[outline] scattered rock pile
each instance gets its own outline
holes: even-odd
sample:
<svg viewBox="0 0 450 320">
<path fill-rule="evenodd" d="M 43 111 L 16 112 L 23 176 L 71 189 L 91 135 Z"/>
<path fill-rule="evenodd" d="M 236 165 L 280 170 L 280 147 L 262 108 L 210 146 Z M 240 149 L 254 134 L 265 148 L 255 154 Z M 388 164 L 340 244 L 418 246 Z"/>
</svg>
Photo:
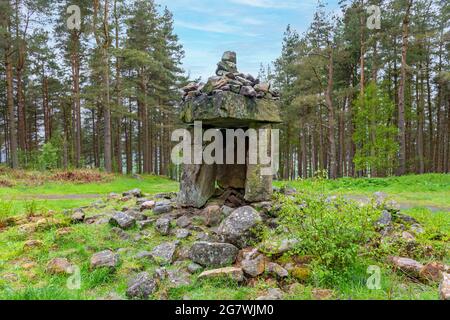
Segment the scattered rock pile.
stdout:
<svg viewBox="0 0 450 320">
<path fill-rule="evenodd" d="M 211 96 L 223 92 L 231 92 L 253 99 L 263 99 L 278 100 L 280 99 L 280 95 L 279 91 L 271 87 L 270 83 L 261 83 L 260 80 L 249 74 L 245 74 L 238 72 L 237 65 L 237 58 L 235 52 L 228 51 L 223 54 L 222 60 L 218 64 L 216 72 L 216 76 L 210 77 L 206 83 L 190 83 L 182 89 L 183 91 L 183 100 L 186 101 L 204 95 Z"/>
</svg>

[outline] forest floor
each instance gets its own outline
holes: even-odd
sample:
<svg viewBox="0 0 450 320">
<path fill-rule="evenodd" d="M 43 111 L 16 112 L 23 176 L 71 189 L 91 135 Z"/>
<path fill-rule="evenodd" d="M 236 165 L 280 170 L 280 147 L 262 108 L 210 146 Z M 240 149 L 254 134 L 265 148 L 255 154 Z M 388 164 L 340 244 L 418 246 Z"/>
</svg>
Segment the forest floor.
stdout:
<svg viewBox="0 0 450 320">
<path fill-rule="evenodd" d="M 150 197 L 154 194 L 178 191 L 178 183 L 161 177 L 149 176 L 116 176 L 85 172 L 66 175 L 65 173 L 53 174 L 22 172 L 0 170 L 0 282 L 0 299 L 105 299 L 124 298 L 130 275 L 143 270 L 154 270 L 158 267 L 153 262 L 136 259 L 136 252 L 149 249 L 167 239 L 150 229 L 143 237 L 139 229 L 127 230 L 128 235 L 112 234 L 110 225 L 71 224 L 70 217 L 73 209 L 84 207 L 87 217 L 93 217 L 109 210 L 121 210 L 125 207 L 135 205 L 135 199 L 127 202 L 107 200 L 110 193 L 118 193 L 137 188 Z M 298 192 L 316 196 L 341 196 L 361 202 L 371 201 L 374 192 L 382 192 L 401 204 L 403 213 L 417 219 L 425 230 L 424 234 L 416 237 L 421 246 L 432 245 L 439 252 L 428 258 L 421 257 L 423 263 L 439 258 L 441 262 L 449 264 L 448 242 L 450 238 L 450 175 L 422 175 L 380 179 L 303 180 L 291 182 L 275 182 L 276 187 L 288 185 L 296 188 Z M 372 291 L 366 287 L 367 266 L 378 262 L 372 257 L 360 260 L 347 268 L 345 273 L 352 276 L 333 276 L 332 280 L 324 280 L 320 270 L 314 271 L 311 279 L 292 286 L 298 282 L 291 279 L 283 282 L 286 293 L 285 299 L 317 299 L 317 288 L 330 289 L 330 299 L 438 299 L 438 284 L 420 282 L 390 268 L 382 269 L 382 289 Z M 151 297 L 155 299 L 211 299 L 255 299 L 277 283 L 271 278 L 257 278 L 249 285 L 243 286 L 231 280 L 193 280 L 188 284 L 174 287 L 169 284 L 163 286 Z M 79 266 L 82 281 L 80 290 L 72 290 L 67 287 L 68 274 L 48 274 L 48 262 L 59 257 L 68 258 L 72 264 Z M 121 267 L 114 272 L 108 269 L 91 270 L 89 263 L 92 254 L 107 248 L 120 253 Z M 194 242 L 192 238 L 180 241 L 184 247 Z"/>
</svg>

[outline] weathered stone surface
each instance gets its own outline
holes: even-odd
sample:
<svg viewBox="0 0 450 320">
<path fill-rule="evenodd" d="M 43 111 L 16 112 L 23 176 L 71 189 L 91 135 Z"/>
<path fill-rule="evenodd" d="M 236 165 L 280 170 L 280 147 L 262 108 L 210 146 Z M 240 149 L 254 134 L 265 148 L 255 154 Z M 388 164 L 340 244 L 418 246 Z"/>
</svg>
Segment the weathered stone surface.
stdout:
<svg viewBox="0 0 450 320">
<path fill-rule="evenodd" d="M 450 300 L 450 274 L 446 273 L 444 273 L 442 277 L 442 280 L 440 284 L 439 291 L 440 299 L 443 300 L 447 301 Z"/>
<path fill-rule="evenodd" d="M 222 57 L 222 61 L 226 61 L 233 62 L 231 63 L 237 64 L 237 57 L 236 52 L 230 51 L 225 51 Z"/>
<path fill-rule="evenodd" d="M 71 217 L 71 221 L 74 223 L 80 223 L 84 222 L 85 218 L 85 214 L 83 210 L 82 209 L 78 209 L 73 213 Z"/>
<path fill-rule="evenodd" d="M 420 272 L 420 277 L 425 280 L 438 282 L 439 281 L 443 278 L 443 274 L 447 271 L 447 267 L 443 264 L 438 262 L 430 262 L 423 267 Z"/>
<path fill-rule="evenodd" d="M 151 252 L 152 257 L 156 262 L 161 264 L 162 265 L 169 264 L 173 262 L 174 256 L 176 250 L 177 244 L 173 242 L 167 242 L 159 245 L 154 248 Z"/>
<path fill-rule="evenodd" d="M 190 272 L 192 274 L 196 273 L 202 270 L 203 268 L 202 266 L 196 263 L 192 263 L 190 264 L 189 264 L 187 268 L 188 272 Z"/>
<path fill-rule="evenodd" d="M 124 198 L 125 197 L 132 197 L 141 198 L 143 195 L 141 190 L 139 189 L 132 189 L 134 190 L 127 191 L 122 194 Z"/>
<path fill-rule="evenodd" d="M 271 262 L 270 262 L 266 264 L 266 267 L 265 271 L 270 274 L 273 274 L 281 278 L 285 278 L 289 276 L 289 272 L 281 266 L 275 263 Z"/>
<path fill-rule="evenodd" d="M 234 245 L 226 243 L 218 243 L 200 242 L 196 242 L 192 247 L 189 254 L 192 261 L 206 267 L 221 267 L 230 265 L 234 263 L 236 259 L 237 255 L 239 251 Z"/>
<path fill-rule="evenodd" d="M 221 207 L 222 213 L 222 214 L 225 218 L 230 216 L 234 211 L 235 209 L 225 205 Z"/>
<path fill-rule="evenodd" d="M 223 268 L 205 271 L 200 274 L 198 278 L 200 279 L 203 278 L 211 278 L 224 277 L 228 277 L 236 281 L 241 282 L 244 280 L 244 276 L 243 272 L 241 268 L 231 267 L 225 267 L 227 268 Z"/>
<path fill-rule="evenodd" d="M 218 230 L 218 234 L 225 240 L 223 241 L 229 242 L 241 248 L 248 246 L 255 238 L 253 230 L 262 220 L 259 214 L 256 210 L 249 206 L 245 206 L 237 209 L 228 217 L 222 222 Z"/>
<path fill-rule="evenodd" d="M 167 273 L 167 277 L 169 284 L 169 286 L 173 288 L 177 288 L 183 286 L 187 286 L 191 284 L 190 274 L 185 271 L 181 270 L 168 270 Z"/>
<path fill-rule="evenodd" d="M 334 295 L 334 291 L 327 289 L 313 289 L 312 292 L 313 298 L 316 300 L 328 300 L 332 299 Z"/>
<path fill-rule="evenodd" d="M 94 268 L 101 268 L 106 267 L 111 268 L 115 268 L 118 266 L 119 262 L 119 255 L 115 253 L 110 250 L 106 250 L 95 254 L 91 257 L 91 267 Z"/>
<path fill-rule="evenodd" d="M 279 107 L 277 103 L 273 101 L 264 99 L 256 100 L 227 91 L 211 96 L 202 95 L 183 104 L 181 116 L 182 121 L 186 123 L 192 123 L 197 120 L 202 121 L 206 126 L 207 124 L 226 125 L 228 128 L 236 126 L 238 127 L 249 122 L 256 121 L 268 123 L 280 123 L 281 119 L 279 113 Z"/>
<path fill-rule="evenodd" d="M 245 259 L 241 262 L 241 266 L 244 272 L 248 275 L 252 277 L 256 277 L 264 273 L 265 271 L 266 258 L 262 255 L 257 255 L 257 257 L 255 258 L 250 258 Z"/>
<path fill-rule="evenodd" d="M 191 234 L 189 230 L 185 229 L 177 229 L 175 234 L 177 239 L 184 239 L 188 238 Z"/>
<path fill-rule="evenodd" d="M 50 261 L 47 265 L 46 269 L 47 273 L 54 274 L 67 274 L 71 272 L 72 268 L 72 266 L 68 260 L 69 259 L 63 258 L 55 258 Z"/>
<path fill-rule="evenodd" d="M 148 299 L 150 295 L 156 291 L 157 285 L 156 281 L 146 272 L 142 272 L 132 279 L 128 284 L 128 288 L 126 292 L 127 297 L 133 299 Z"/>
<path fill-rule="evenodd" d="M 132 228 L 135 224 L 136 220 L 132 217 L 125 213 L 121 212 L 117 212 L 112 216 L 110 220 L 110 224 L 117 226 L 123 229 L 127 229 Z"/>
<path fill-rule="evenodd" d="M 418 277 L 419 276 L 421 271 L 424 266 L 420 263 L 414 260 L 409 258 L 399 257 L 389 257 L 389 262 L 391 262 L 395 267 L 412 276 Z"/>
<path fill-rule="evenodd" d="M 182 228 L 186 228 L 190 226 L 192 222 L 190 218 L 185 215 L 184 215 L 180 217 L 179 217 L 176 222 L 178 227 Z"/>
<path fill-rule="evenodd" d="M 161 214 L 170 213 L 173 209 L 172 202 L 169 200 L 162 200 L 155 203 L 155 207 L 152 209 L 154 214 L 161 215 Z"/>
<path fill-rule="evenodd" d="M 198 88 L 199 87 L 197 83 L 193 82 L 191 83 L 190 83 L 184 87 L 183 86 L 182 90 L 187 93 L 192 91 L 196 91 Z"/>
<path fill-rule="evenodd" d="M 182 207 L 191 207 L 200 208 L 204 206 L 207 202 L 215 193 L 215 188 L 216 166 L 212 165 L 184 165 L 184 169 L 180 186 L 180 190 L 177 201 Z"/>
<path fill-rule="evenodd" d="M 170 226 L 171 222 L 170 219 L 165 218 L 161 218 L 157 220 L 155 224 L 155 227 L 158 233 L 165 236 L 169 234 L 170 232 Z"/>
<path fill-rule="evenodd" d="M 31 249 L 43 246 L 43 242 L 39 240 L 29 240 L 24 243 L 24 249 Z"/>
<path fill-rule="evenodd" d="M 131 209 L 124 212 L 124 213 L 129 216 L 133 218 L 137 221 L 143 221 L 147 219 L 147 216 L 146 216 L 142 213 L 136 209 Z"/>
<path fill-rule="evenodd" d="M 280 290 L 282 289 L 276 288 L 270 288 L 267 293 L 266 295 L 258 297 L 256 300 L 266 300 L 271 301 L 278 300 L 282 300 L 284 295 L 283 291 Z"/>
<path fill-rule="evenodd" d="M 268 93 L 270 89 L 270 84 L 266 83 L 261 83 L 256 85 L 255 84 L 254 88 L 257 92 L 261 92 Z"/>
<path fill-rule="evenodd" d="M 241 89 L 240 94 L 244 96 L 252 98 L 256 97 L 257 93 L 253 87 L 249 86 L 243 86 Z"/>
<path fill-rule="evenodd" d="M 221 208 L 217 205 L 209 205 L 211 206 L 207 206 L 202 212 L 203 217 L 204 215 L 205 221 L 205 225 L 211 227 L 213 227 L 219 225 L 221 221 L 222 215 Z"/>
<path fill-rule="evenodd" d="M 386 227 L 391 226 L 392 222 L 392 215 L 389 211 L 385 210 L 384 210 L 381 215 L 381 217 L 377 220 L 376 225 L 377 227 L 382 228 Z"/>
<path fill-rule="evenodd" d="M 155 207 L 156 204 L 155 201 L 146 201 L 141 204 L 140 205 L 140 211 L 151 210 Z"/>
</svg>

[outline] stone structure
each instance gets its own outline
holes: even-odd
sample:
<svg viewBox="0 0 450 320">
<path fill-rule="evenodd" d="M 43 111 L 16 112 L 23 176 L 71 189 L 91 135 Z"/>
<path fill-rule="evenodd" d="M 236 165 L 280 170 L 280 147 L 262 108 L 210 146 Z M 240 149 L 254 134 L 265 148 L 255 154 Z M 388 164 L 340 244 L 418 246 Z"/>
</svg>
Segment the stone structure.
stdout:
<svg viewBox="0 0 450 320">
<path fill-rule="evenodd" d="M 271 129 L 273 125 L 281 122 L 278 103 L 279 97 L 279 91 L 271 89 L 270 84 L 264 83 L 250 75 L 241 74 L 237 70 L 236 52 L 225 52 L 217 67 L 216 76 L 209 78 L 206 84 L 191 83 L 183 88 L 184 94 L 182 105 L 181 120 L 192 129 L 195 121 L 202 121 L 202 130 L 211 129 L 222 130 L 224 138 L 226 129 L 241 129 L 245 131 L 249 129 Z M 178 202 L 181 206 L 201 208 L 215 195 L 231 206 L 238 207 L 249 203 L 270 200 L 272 195 L 272 176 L 261 176 L 261 165 L 249 164 L 248 156 L 249 148 L 247 140 L 245 148 L 246 164 L 185 165 L 181 183 L 181 190 L 178 197 Z M 237 150 L 237 144 L 235 140 L 235 155 L 243 150 Z M 227 142 L 224 140 L 224 149 Z M 223 156 L 226 157 L 226 149 Z M 271 140 L 269 135 L 267 141 Z"/>
</svg>

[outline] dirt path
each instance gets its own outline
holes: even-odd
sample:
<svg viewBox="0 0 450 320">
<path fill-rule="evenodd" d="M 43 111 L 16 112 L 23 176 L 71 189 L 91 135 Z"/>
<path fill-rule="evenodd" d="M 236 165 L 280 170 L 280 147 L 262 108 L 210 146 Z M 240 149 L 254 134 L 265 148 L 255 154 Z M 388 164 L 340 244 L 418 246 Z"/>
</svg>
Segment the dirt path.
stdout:
<svg viewBox="0 0 450 320">
<path fill-rule="evenodd" d="M 450 208 L 448 207 L 443 207 L 428 205 L 418 205 L 418 204 L 399 201 L 397 201 L 398 205 L 399 205 L 401 210 L 406 210 L 418 207 L 421 207 L 426 208 L 433 212 L 445 211 L 449 211 L 450 213 Z M 366 204 L 370 203 L 371 199 L 367 196 L 363 195 L 344 195 L 344 198 L 362 203 L 362 204 Z"/>
</svg>

